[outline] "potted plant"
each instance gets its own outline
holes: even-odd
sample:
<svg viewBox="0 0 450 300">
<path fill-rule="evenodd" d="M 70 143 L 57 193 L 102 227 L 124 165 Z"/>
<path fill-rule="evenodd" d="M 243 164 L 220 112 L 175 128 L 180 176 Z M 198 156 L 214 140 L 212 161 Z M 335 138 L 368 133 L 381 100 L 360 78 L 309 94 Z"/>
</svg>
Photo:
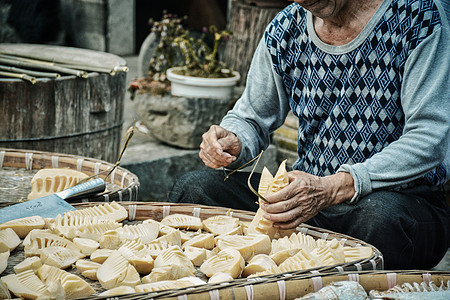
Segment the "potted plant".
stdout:
<svg viewBox="0 0 450 300">
<path fill-rule="evenodd" d="M 151 55 L 147 54 L 147 58 L 143 59 L 148 67 L 145 77 L 133 80 L 129 89 L 134 97 L 138 116 L 143 124 L 149 129 L 149 133 L 159 141 L 182 148 L 197 149 L 201 142 L 201 135 L 208 129 L 210 125 L 218 123 L 235 102 L 234 88 L 240 77 L 238 73 L 234 72 L 218 59 L 220 50 L 231 33 L 224 30 L 220 31 L 213 26 L 198 33 L 191 32 L 185 28 L 184 23 L 186 17 L 182 18 L 166 13 L 160 21 L 156 22 L 151 19 L 152 31 L 148 38 Z M 140 56 L 145 52 L 141 50 Z"/>
<path fill-rule="evenodd" d="M 172 14 L 164 13 L 163 18 L 159 21 L 150 20 L 151 30 L 150 41 L 156 46 L 151 49 L 152 54 L 149 60 L 147 76 L 133 81 L 129 88 L 132 93 L 140 89 L 155 94 L 163 94 L 169 91 L 175 96 L 180 96 L 204 98 L 217 98 L 226 99 L 232 97 L 234 86 L 238 83 L 240 76 L 238 72 L 232 70 L 218 58 L 221 46 L 228 40 L 231 33 L 226 30 L 219 31 L 214 25 L 204 29 L 200 35 L 185 28 L 184 23 L 188 17 L 179 18 Z"/>
<path fill-rule="evenodd" d="M 208 98 L 228 98 L 232 97 L 234 87 L 240 79 L 239 73 L 228 68 L 225 64 L 217 58 L 219 47 L 223 41 L 228 41 L 230 33 L 225 30 L 219 32 L 215 26 L 211 26 L 209 29 L 203 28 L 203 34 L 198 38 L 191 37 L 188 32 L 175 38 L 173 43 L 181 49 L 184 65 L 180 67 L 175 67 L 167 69 L 167 77 L 172 83 L 172 95 L 183 96 L 188 96 Z M 206 41 L 205 34 L 210 34 L 213 38 L 213 44 L 210 48 Z"/>
</svg>

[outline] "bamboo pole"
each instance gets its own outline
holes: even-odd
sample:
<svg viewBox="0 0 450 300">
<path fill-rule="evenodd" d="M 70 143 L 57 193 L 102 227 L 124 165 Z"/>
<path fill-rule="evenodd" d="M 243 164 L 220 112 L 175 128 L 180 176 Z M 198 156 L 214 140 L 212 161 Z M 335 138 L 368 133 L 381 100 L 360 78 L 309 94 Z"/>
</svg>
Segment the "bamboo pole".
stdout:
<svg viewBox="0 0 450 300">
<path fill-rule="evenodd" d="M 0 65 L 0 70 L 9 72 L 14 73 L 18 73 L 25 74 L 36 77 L 44 77 L 59 78 L 62 76 L 58 73 L 42 72 L 41 72 L 24 69 L 20 68 L 4 66 L 5 65 Z"/>
<path fill-rule="evenodd" d="M 45 70 L 63 73 L 73 75 L 80 77 L 87 78 L 88 76 L 87 72 L 58 66 L 52 65 L 46 62 L 38 63 L 40 62 L 32 62 L 14 59 L 9 58 L 12 56 L 0 55 L 0 63 L 5 64 L 10 66 L 37 69 Z"/>
<path fill-rule="evenodd" d="M 113 67 L 106 67 L 90 65 L 85 64 L 75 60 L 67 59 L 61 60 L 63 59 L 53 58 L 51 61 L 47 58 L 43 58 L 38 55 L 31 55 L 28 57 L 13 55 L 0 52 L 0 56 L 5 56 L 5 58 L 15 59 L 27 62 L 48 64 L 51 65 L 59 65 L 63 67 L 95 72 L 109 73 L 113 75 L 118 72 L 129 72 L 129 67 L 121 65 L 116 65 Z"/>
<path fill-rule="evenodd" d="M 122 66 L 118 65 L 111 69 L 112 68 L 94 66 L 82 65 L 75 65 L 62 63 L 58 63 L 58 65 L 70 68 L 77 69 L 81 69 L 87 71 L 105 73 L 109 73 L 110 75 L 114 75 L 118 72 L 128 72 L 129 70 L 130 69 L 126 66 Z"/>
<path fill-rule="evenodd" d="M 30 82 L 33 84 L 35 84 L 37 81 L 35 77 L 32 77 L 26 74 L 22 74 L 7 72 L 0 71 L 0 76 L 15 78 L 17 78 L 25 80 Z"/>
</svg>

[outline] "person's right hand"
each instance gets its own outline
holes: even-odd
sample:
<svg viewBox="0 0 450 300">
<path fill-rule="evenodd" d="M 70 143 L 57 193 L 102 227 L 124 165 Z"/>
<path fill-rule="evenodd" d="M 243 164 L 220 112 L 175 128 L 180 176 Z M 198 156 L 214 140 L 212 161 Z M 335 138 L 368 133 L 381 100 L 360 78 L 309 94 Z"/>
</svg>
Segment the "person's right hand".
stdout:
<svg viewBox="0 0 450 300">
<path fill-rule="evenodd" d="M 199 156 L 205 164 L 207 166 L 211 168 L 217 168 L 227 166 L 234 161 L 235 161 L 239 154 L 242 146 L 240 140 L 231 132 L 217 125 L 212 125 L 207 132 L 202 135 L 202 142 L 200 145 L 200 149 Z"/>
</svg>

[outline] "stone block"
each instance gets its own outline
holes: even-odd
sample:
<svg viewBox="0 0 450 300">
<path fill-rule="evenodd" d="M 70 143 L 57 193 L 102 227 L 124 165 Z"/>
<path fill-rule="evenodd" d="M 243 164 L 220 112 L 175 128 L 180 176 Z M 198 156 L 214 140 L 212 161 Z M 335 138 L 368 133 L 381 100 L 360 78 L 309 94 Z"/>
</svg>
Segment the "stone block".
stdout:
<svg viewBox="0 0 450 300">
<path fill-rule="evenodd" d="M 201 142 L 201 137 L 203 133 L 207 131 L 212 124 L 218 124 L 226 113 L 231 107 L 233 103 L 233 99 L 215 99 L 193 98 L 170 96 L 156 96 L 149 94 L 137 94 L 135 97 L 135 107 L 140 120 L 149 130 L 151 135 L 158 140 L 167 144 L 185 149 L 198 149 Z"/>
</svg>

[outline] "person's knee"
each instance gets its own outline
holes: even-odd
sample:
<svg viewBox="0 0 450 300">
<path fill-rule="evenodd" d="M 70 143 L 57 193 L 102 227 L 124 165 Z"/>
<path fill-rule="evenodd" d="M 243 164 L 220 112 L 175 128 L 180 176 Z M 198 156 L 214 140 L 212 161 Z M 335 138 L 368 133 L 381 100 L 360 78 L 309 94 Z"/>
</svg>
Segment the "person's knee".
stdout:
<svg viewBox="0 0 450 300">
<path fill-rule="evenodd" d="M 367 238 L 379 235 L 383 236 L 388 232 L 401 232 L 406 235 L 411 234 L 411 230 L 415 222 L 411 215 L 409 216 L 405 201 L 394 196 L 393 193 L 385 191 L 380 191 L 367 196 L 360 200 L 356 207 L 348 217 L 354 219 L 354 225 L 358 227 L 361 234 Z"/>
<path fill-rule="evenodd" d="M 169 194 L 169 201 L 177 203 L 190 203 L 193 198 L 195 191 L 196 190 L 192 188 L 197 186 L 198 182 L 196 182 L 198 177 L 196 174 L 199 171 L 192 171 L 183 174 L 177 179 Z"/>
</svg>

